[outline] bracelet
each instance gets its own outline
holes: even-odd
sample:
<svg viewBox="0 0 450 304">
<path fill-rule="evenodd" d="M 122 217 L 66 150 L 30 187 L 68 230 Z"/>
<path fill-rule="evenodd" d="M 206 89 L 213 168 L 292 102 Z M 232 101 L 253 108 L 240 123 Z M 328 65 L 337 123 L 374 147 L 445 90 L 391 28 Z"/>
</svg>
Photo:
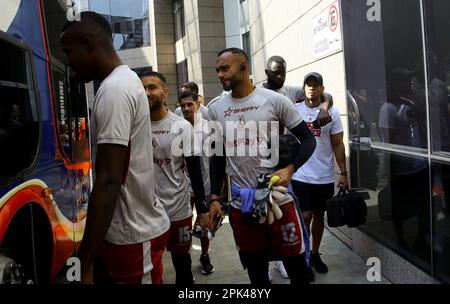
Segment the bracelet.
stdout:
<svg viewBox="0 0 450 304">
<path fill-rule="evenodd" d="M 346 172 L 342 172 L 338 175 L 344 176 L 347 176 L 348 174 L 348 172 L 344 171 Z"/>
</svg>

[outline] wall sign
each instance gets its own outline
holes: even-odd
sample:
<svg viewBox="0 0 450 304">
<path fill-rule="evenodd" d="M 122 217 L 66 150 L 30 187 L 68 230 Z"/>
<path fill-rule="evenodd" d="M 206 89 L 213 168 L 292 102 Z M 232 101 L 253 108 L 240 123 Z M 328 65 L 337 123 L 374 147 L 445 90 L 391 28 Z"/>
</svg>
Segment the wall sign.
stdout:
<svg viewBox="0 0 450 304">
<path fill-rule="evenodd" d="M 312 19 L 313 26 L 314 48 L 315 57 L 316 59 L 324 57 L 332 54 L 342 50 L 342 43 L 340 14 L 339 3 L 340 2 L 336 1 L 329 6 L 318 14 Z"/>
</svg>

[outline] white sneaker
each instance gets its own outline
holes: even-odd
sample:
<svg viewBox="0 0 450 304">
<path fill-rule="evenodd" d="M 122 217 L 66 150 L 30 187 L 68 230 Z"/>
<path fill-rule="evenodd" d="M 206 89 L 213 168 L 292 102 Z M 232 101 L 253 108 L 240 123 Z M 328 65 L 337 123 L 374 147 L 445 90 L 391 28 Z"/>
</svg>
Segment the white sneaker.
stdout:
<svg viewBox="0 0 450 304">
<path fill-rule="evenodd" d="M 276 270 L 280 273 L 282 277 L 288 279 L 289 277 L 289 276 L 286 271 L 282 261 L 275 261 L 275 266 Z"/>
</svg>

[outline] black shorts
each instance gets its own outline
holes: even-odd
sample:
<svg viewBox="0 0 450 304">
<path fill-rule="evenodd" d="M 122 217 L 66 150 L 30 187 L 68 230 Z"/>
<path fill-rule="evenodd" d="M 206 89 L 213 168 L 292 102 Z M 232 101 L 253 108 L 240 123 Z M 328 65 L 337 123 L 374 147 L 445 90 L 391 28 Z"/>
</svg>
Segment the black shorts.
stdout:
<svg viewBox="0 0 450 304">
<path fill-rule="evenodd" d="M 292 180 L 292 186 L 294 193 L 298 198 L 300 210 L 303 212 L 308 211 L 326 211 L 326 200 L 334 196 L 334 183 L 328 184 L 310 184 Z"/>
</svg>

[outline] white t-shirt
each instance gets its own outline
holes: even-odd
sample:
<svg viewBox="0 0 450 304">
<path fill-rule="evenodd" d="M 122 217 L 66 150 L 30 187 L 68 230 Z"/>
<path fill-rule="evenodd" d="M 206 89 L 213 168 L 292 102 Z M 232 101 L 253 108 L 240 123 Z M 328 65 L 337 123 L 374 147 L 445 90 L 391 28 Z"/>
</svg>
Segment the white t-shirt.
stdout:
<svg viewBox="0 0 450 304">
<path fill-rule="evenodd" d="M 418 123 L 408 117 L 407 113 L 411 108 L 410 106 L 403 104 L 402 105 L 386 102 L 381 106 L 379 116 L 379 128 L 395 130 L 396 134 L 396 142 L 389 142 L 394 139 L 385 138 L 381 139 L 385 142 L 412 147 L 422 147 L 420 132 L 420 128 L 418 127 Z M 427 167 L 427 161 L 420 158 L 411 158 L 393 154 L 391 158 L 392 162 L 391 165 L 395 173 L 401 175 L 406 175 L 415 173 Z"/>
<path fill-rule="evenodd" d="M 169 229 L 170 225 L 167 215 L 162 205 L 155 195 L 154 186 L 152 154 L 151 144 L 148 140 L 151 131 L 148 101 L 140 79 L 128 66 L 122 65 L 116 68 L 102 83 L 96 95 L 93 111 L 93 116 L 95 124 L 96 145 L 103 144 L 116 144 L 128 147 L 127 158 L 124 165 L 124 178 L 111 223 L 105 239 L 114 244 L 132 244 L 139 243 L 153 239 L 161 235 Z"/>
<path fill-rule="evenodd" d="M 208 119 L 208 108 L 205 106 L 201 104 L 199 108 L 198 113 L 201 113 L 203 119 Z M 177 115 L 184 118 L 184 117 L 182 113 L 181 107 L 177 107 L 174 112 Z"/>
<path fill-rule="evenodd" d="M 296 104 L 296 109 L 304 119 L 316 139 L 316 148 L 307 162 L 295 172 L 292 179 L 294 180 L 312 184 L 327 184 L 334 183 L 335 179 L 334 169 L 335 165 L 334 151 L 332 146 L 331 135 L 342 133 L 343 129 L 339 111 L 336 107 L 332 107 L 329 109 L 329 113 L 332 118 L 332 122 L 318 129 L 314 129 L 312 122 L 315 121 L 320 111 L 321 105 L 314 108 L 308 107 L 305 102 Z"/>
<path fill-rule="evenodd" d="M 155 167 L 154 174 L 156 182 L 155 188 L 157 195 L 164 206 L 171 221 L 176 221 L 184 219 L 192 215 L 192 210 L 190 204 L 190 198 L 187 171 L 185 167 L 184 157 L 192 156 L 200 153 L 193 144 L 193 127 L 188 121 L 169 111 L 167 115 L 159 121 L 152 121 L 152 135 L 153 159 Z"/>
<path fill-rule="evenodd" d="M 292 102 L 284 96 L 278 93 L 257 86 L 252 93 L 244 98 L 240 99 L 233 98 L 231 94 L 222 97 L 209 107 L 210 120 L 212 124 L 218 123 L 223 129 L 223 133 L 219 133 L 223 138 L 227 153 L 226 157 L 227 161 L 227 174 L 238 187 L 253 188 L 257 186 L 257 177 L 263 174 L 269 174 L 274 172 L 274 168 L 278 162 L 278 158 L 270 160 L 262 154 L 253 154 L 257 148 L 262 149 L 267 148 L 267 141 L 271 139 L 275 142 L 278 141 L 279 125 L 273 126 L 277 129 L 272 129 L 271 122 L 276 122 L 290 129 L 294 128 L 302 122 L 302 118 L 296 110 Z M 240 208 L 240 201 L 236 200 L 232 203 L 234 208 Z M 258 132 L 248 132 L 251 126 L 255 126 Z M 246 152 L 243 156 L 238 152 Z"/>
<path fill-rule="evenodd" d="M 201 162 L 202 178 L 204 186 L 205 195 L 207 198 L 210 194 L 210 185 L 209 164 L 210 154 L 205 153 L 208 148 L 208 144 L 204 145 L 210 135 L 210 132 L 208 122 L 206 119 L 201 118 L 195 122 L 194 127 L 195 136 L 194 138 L 197 149 L 202 151 L 201 158 Z M 189 190 L 192 194 L 193 192 L 189 179 Z"/>
</svg>

